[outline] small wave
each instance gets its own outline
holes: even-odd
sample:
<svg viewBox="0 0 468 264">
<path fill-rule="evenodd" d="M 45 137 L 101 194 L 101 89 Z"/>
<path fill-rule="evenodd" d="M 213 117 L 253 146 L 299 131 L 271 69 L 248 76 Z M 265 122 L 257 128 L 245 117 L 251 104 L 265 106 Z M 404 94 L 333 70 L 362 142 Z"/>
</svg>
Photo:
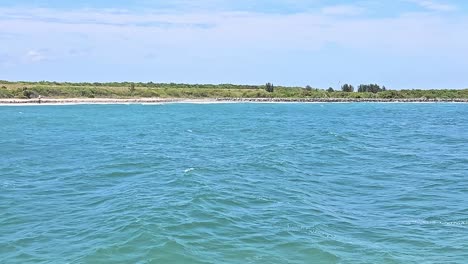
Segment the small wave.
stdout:
<svg viewBox="0 0 468 264">
<path fill-rule="evenodd" d="M 14 182 L 5 181 L 5 182 L 0 183 L 0 189 L 11 189 L 17 186 L 16 185 Z"/>
<path fill-rule="evenodd" d="M 189 169 L 185 169 L 184 172 L 184 173 L 188 173 L 195 170 L 193 169 L 195 168 L 187 168 Z"/>
</svg>

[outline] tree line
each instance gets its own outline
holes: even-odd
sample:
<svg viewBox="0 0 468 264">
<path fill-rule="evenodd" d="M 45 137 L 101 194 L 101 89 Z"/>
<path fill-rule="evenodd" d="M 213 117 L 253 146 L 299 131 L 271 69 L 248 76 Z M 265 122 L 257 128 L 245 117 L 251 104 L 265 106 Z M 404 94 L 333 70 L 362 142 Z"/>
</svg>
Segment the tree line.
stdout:
<svg viewBox="0 0 468 264">
<path fill-rule="evenodd" d="M 380 85 L 376 84 L 360 84 L 358 87 L 357 92 L 362 93 L 377 93 L 387 91 L 387 88 L 384 86 L 381 87 Z M 354 92 L 355 90 L 354 86 L 349 84 L 345 84 L 341 86 L 341 91 L 344 92 Z M 329 90 L 332 89 L 333 91 L 333 88 L 329 88 Z"/>
<path fill-rule="evenodd" d="M 357 92 L 362 93 L 377 93 L 387 91 L 387 89 L 385 86 L 381 86 L 377 84 L 360 84 L 358 87 Z M 344 92 L 353 92 L 355 91 L 355 87 L 353 85 L 349 84 L 345 84 L 341 86 L 341 91 Z M 269 82 L 265 84 L 264 88 L 266 92 L 273 93 L 274 91 L 274 85 Z M 307 85 L 304 89 L 309 92 L 313 90 L 311 86 Z M 336 91 L 331 87 L 329 87 L 326 91 L 330 93 L 332 93 Z M 316 89 L 314 90 L 318 90 L 320 89 Z"/>
</svg>

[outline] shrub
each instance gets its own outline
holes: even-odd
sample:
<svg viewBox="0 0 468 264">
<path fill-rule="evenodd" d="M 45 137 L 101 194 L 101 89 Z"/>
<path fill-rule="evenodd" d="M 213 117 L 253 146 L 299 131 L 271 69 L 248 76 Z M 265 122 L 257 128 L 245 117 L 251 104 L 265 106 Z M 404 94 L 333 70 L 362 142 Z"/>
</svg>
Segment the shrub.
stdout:
<svg viewBox="0 0 468 264">
<path fill-rule="evenodd" d="M 23 96 L 29 99 L 34 98 L 38 98 L 39 96 L 39 95 L 36 91 L 30 90 L 29 91 L 27 87 L 24 87 L 23 90 Z"/>
<path fill-rule="evenodd" d="M 266 83 L 265 88 L 266 91 L 270 93 L 273 93 L 274 91 L 274 85 L 271 83 Z"/>
<path fill-rule="evenodd" d="M 354 92 L 354 88 L 353 86 L 348 84 L 344 84 L 341 89 L 342 89 L 343 92 Z"/>
<path fill-rule="evenodd" d="M 358 88 L 358 92 L 367 92 L 376 93 L 384 91 L 386 91 L 386 87 L 385 86 L 381 87 L 379 85 L 375 84 L 366 84 L 368 85 L 360 84 Z"/>
<path fill-rule="evenodd" d="M 131 83 L 129 90 L 131 95 L 132 93 L 132 96 L 135 91 L 135 84 L 133 83 Z"/>
</svg>

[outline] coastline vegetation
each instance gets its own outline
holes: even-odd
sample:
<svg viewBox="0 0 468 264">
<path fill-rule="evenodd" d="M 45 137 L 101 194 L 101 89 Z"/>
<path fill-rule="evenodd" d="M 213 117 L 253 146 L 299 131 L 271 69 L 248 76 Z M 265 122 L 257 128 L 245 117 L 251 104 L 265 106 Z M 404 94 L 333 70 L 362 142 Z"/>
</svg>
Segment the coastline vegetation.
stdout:
<svg viewBox="0 0 468 264">
<path fill-rule="evenodd" d="M 13 98 L 24 99 L 41 97 L 46 98 L 113 98 L 117 99 L 132 98 L 149 98 L 153 97 L 166 98 L 288 98 L 344 98 L 357 99 L 361 98 L 402 99 L 418 98 L 429 99 L 468 99 L 468 89 L 452 90 L 447 89 L 429 90 L 416 89 L 410 90 L 392 90 L 376 84 L 361 84 L 355 89 L 351 84 L 345 84 L 337 89 L 332 87 L 325 89 L 313 88 L 309 85 L 305 87 L 291 87 L 279 86 L 268 83 L 266 85 L 198 84 L 155 83 L 151 82 L 145 83 L 122 82 L 92 83 L 51 82 L 47 81 L 35 82 L 18 82 L 0 81 L 0 98 Z"/>
</svg>

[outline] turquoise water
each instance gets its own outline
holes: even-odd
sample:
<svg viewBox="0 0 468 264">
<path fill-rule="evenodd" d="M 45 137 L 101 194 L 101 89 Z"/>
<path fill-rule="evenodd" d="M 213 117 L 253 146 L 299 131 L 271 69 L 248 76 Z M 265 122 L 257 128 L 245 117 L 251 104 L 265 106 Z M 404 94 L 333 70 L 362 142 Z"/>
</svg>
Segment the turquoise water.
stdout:
<svg viewBox="0 0 468 264">
<path fill-rule="evenodd" d="M 468 104 L 205 104 L 32 106 L 0 106 L 0 263 L 466 263 L 468 256 Z"/>
</svg>

